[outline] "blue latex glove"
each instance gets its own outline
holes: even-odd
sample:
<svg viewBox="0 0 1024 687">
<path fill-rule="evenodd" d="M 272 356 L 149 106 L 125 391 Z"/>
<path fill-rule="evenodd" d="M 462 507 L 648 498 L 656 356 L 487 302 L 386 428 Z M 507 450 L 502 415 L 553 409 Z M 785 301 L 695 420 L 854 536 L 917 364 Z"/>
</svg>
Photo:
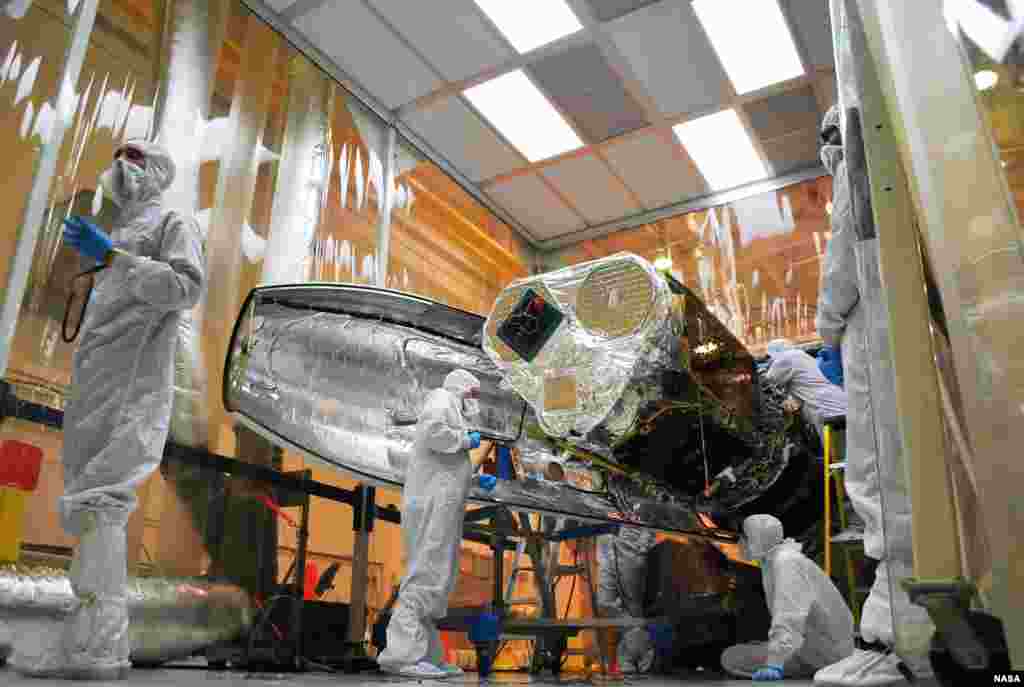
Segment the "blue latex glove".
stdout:
<svg viewBox="0 0 1024 687">
<path fill-rule="evenodd" d="M 480 474 L 478 477 L 478 486 L 485 491 L 490 492 L 495 488 L 497 480 L 495 476 L 487 474 Z"/>
<path fill-rule="evenodd" d="M 769 665 L 761 668 L 754 673 L 752 680 L 755 681 L 780 681 L 784 679 L 784 675 L 782 667 L 778 666 Z"/>
<path fill-rule="evenodd" d="M 820 350 L 817 357 L 819 369 L 822 373 L 829 381 L 837 386 L 842 387 L 844 383 L 842 366 L 841 351 L 838 349 L 825 346 Z"/>
<path fill-rule="evenodd" d="M 468 433 L 470 441 L 470 449 L 474 449 L 478 448 L 481 444 L 481 436 L 479 432 L 473 431 Z"/>
<path fill-rule="evenodd" d="M 113 246 L 112 242 L 108 234 L 95 224 L 79 216 L 74 215 L 64 220 L 64 240 L 81 255 L 91 258 L 101 263 Z"/>
</svg>

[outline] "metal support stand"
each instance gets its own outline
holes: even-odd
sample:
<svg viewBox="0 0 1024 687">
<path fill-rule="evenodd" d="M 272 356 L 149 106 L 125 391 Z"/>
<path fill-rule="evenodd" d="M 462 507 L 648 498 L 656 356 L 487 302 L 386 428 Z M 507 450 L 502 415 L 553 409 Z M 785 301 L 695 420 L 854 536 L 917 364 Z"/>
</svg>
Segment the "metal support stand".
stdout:
<svg viewBox="0 0 1024 687">
<path fill-rule="evenodd" d="M 377 664 L 368 654 L 365 638 L 366 633 L 367 593 L 369 585 L 369 541 L 376 517 L 375 488 L 360 484 L 353 492 L 353 529 L 355 533 L 352 561 L 349 617 L 349 627 L 343 662 L 346 672 L 355 672 L 373 667 Z"/>
<path fill-rule="evenodd" d="M 303 491 L 295 494 L 300 504 L 301 514 L 297 537 L 296 568 L 293 580 L 293 601 L 291 631 L 293 642 L 294 659 L 297 669 L 302 669 L 304 665 L 304 651 L 303 642 L 302 619 L 305 597 L 306 564 L 309 530 L 310 496 Z M 311 470 L 303 470 L 301 474 L 301 480 L 305 483 L 311 478 L 312 474 Z M 295 503 L 290 499 L 279 498 L 283 505 L 292 505 Z"/>
<path fill-rule="evenodd" d="M 529 638 L 535 641 L 534 659 L 530 670 L 537 674 L 548 668 L 556 675 L 560 672 L 569 637 L 584 629 L 598 629 L 602 632 L 621 623 L 617 620 L 586 620 L 582 621 L 559 619 L 554 594 L 558 579 L 570 575 L 582 575 L 593 600 L 595 593 L 589 571 L 576 566 L 561 566 L 544 560 L 543 542 L 560 542 L 618 532 L 619 525 L 578 525 L 545 534 L 534 529 L 528 514 L 520 512 L 517 517 L 505 507 L 485 507 L 465 514 L 469 529 L 479 529 L 482 521 L 489 520 L 488 532 L 494 561 L 493 598 L 489 609 L 475 615 L 466 622 L 466 618 L 449 617 L 439 624 L 440 629 L 468 632 L 477 654 L 477 664 L 480 675 L 485 676 L 491 671 L 503 636 Z M 533 565 L 528 569 L 533 573 L 543 617 L 533 620 L 519 620 L 508 616 L 509 606 L 522 604 L 521 600 L 511 599 L 515 575 L 524 568 L 514 567 L 506 590 L 504 553 L 515 541 L 517 553 L 527 552 Z M 607 666 L 607 661 L 602 650 L 602 660 Z"/>
</svg>

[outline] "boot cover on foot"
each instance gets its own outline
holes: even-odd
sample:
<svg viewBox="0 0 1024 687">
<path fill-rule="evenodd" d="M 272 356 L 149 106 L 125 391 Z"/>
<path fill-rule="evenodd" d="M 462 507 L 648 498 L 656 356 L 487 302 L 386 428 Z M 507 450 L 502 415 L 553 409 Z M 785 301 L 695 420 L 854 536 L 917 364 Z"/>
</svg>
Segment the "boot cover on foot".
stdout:
<svg viewBox="0 0 1024 687">
<path fill-rule="evenodd" d="M 438 667 L 426 661 L 421 661 L 415 664 L 400 666 L 382 666 L 382 669 L 386 672 L 399 675 L 405 677 L 423 679 L 442 679 L 453 677 L 454 674 L 449 673 Z"/>
<path fill-rule="evenodd" d="M 9 661 L 12 668 L 23 676 L 39 678 L 108 681 L 124 679 L 130 667 L 129 654 L 128 615 L 126 598 L 92 598 L 81 600 L 72 614 L 57 633 L 37 646 L 35 651 L 21 643 Z"/>
<path fill-rule="evenodd" d="M 835 687 L 886 687 L 892 685 L 909 685 L 904 673 L 906 669 L 898 655 L 888 652 L 858 649 L 847 658 L 817 671 L 814 676 L 814 684 Z M 932 676 L 930 665 L 913 666 L 912 674 L 918 679 L 925 679 Z"/>
</svg>

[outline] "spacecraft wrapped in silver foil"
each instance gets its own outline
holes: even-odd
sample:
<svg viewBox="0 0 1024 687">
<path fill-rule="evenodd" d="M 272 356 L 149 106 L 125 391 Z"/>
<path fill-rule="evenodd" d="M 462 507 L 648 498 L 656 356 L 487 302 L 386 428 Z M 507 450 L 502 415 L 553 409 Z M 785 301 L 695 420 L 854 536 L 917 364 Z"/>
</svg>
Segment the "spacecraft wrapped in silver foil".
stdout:
<svg viewBox="0 0 1024 687">
<path fill-rule="evenodd" d="M 558 437 L 583 437 L 602 424 L 614 434 L 628 431 L 648 391 L 633 381 L 651 372 L 678 367 L 683 320 L 673 309 L 673 296 L 667 284 L 648 263 L 632 255 L 624 254 L 524 279 L 510 284 L 499 296 L 484 328 L 483 347 L 513 389 L 531 405 L 545 434 Z M 544 331 L 538 324 L 546 311 L 556 313 L 557 324 Z M 506 335 L 504 328 L 519 330 Z M 521 339 L 509 345 L 509 338 Z"/>
<path fill-rule="evenodd" d="M 254 614 L 248 595 L 238 587 L 201 580 L 154 578 L 130 578 L 128 588 L 131 646 L 131 660 L 136 664 L 158 664 L 188 657 L 208 647 L 240 637 L 250 628 Z M 18 641 L 35 641 L 57 630 L 64 619 L 74 609 L 76 602 L 66 571 L 52 568 L 6 565 L 0 568 L 0 656 L 7 656 Z"/>
<path fill-rule="evenodd" d="M 634 254 L 623 253 L 512 282 L 499 296 L 485 326 L 482 346 L 512 388 L 529 403 L 539 423 L 534 435 L 607 469 L 629 468 L 634 478 L 652 479 L 690 496 L 699 510 L 720 513 L 767 501 L 778 505 L 779 493 L 771 493 L 785 473 L 801 447 L 774 399 L 764 399 L 751 354 L 691 291 Z"/>
<path fill-rule="evenodd" d="M 262 287 L 250 293 L 236 326 L 225 367 L 224 404 L 238 420 L 272 441 L 365 482 L 388 488 L 401 488 L 417 418 L 428 391 L 441 386 L 446 373 L 460 366 L 473 372 L 482 382 L 479 430 L 486 437 L 517 448 L 525 463 L 538 464 L 564 460 L 549 443 L 528 438 L 522 428 L 536 422 L 524 400 L 502 379 L 502 374 L 480 347 L 484 326 L 483 317 L 409 294 L 374 287 L 312 284 Z M 537 478 L 536 471 L 525 480 L 501 480 L 491 493 L 474 487 L 470 495 L 471 501 L 595 522 L 621 521 L 623 508 L 602 491 Z M 667 503 L 643 508 L 642 526 L 689 532 L 699 525 L 690 506 Z"/>
</svg>

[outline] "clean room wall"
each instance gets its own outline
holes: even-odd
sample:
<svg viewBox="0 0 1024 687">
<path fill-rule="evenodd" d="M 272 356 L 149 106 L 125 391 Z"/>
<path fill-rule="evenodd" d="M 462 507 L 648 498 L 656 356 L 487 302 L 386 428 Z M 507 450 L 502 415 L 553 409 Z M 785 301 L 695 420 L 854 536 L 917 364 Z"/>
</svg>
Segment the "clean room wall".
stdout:
<svg viewBox="0 0 1024 687">
<path fill-rule="evenodd" d="M 201 432 L 177 432 L 174 439 L 247 460 L 298 470 L 305 462 L 288 452 L 281 456 L 250 436 L 236 437 L 219 401 L 219 375 L 230 328 L 244 295 L 267 277 L 265 250 L 278 227 L 298 249 L 288 255 L 296 280 L 372 283 L 381 200 L 375 169 L 383 158 L 384 124 L 235 0 L 195 4 L 195 0 L 102 0 L 77 91 L 82 97 L 74 110 L 52 186 L 48 219 L 38 245 L 8 373 L 22 395 L 59 408 L 70 381 L 72 347 L 59 342 L 60 296 L 67 289 L 69 250 L 59 246 L 60 220 L 69 209 L 109 222 L 110 204 L 93 205 L 96 181 L 121 139 L 155 134 L 161 110 L 183 102 L 184 89 L 210 89 L 191 142 L 178 133 L 172 154 L 196 156 L 182 193 L 174 195 L 175 204 L 198 215 L 214 265 L 208 287 L 217 294 L 196 313 L 201 387 L 194 388 Z M 397 209 L 389 266 L 389 284 L 484 314 L 506 281 L 529 273 L 532 253 L 525 243 L 419 155 L 412 155 L 415 162 L 398 181 L 418 188 L 413 205 Z M 30 101 L 34 112 L 53 99 L 72 25 L 64 1 L 38 0 L 21 19 L 0 15 L 0 61 L 16 41 L 21 73 L 35 57 L 41 57 L 39 73 L 27 97 L 12 107 L 19 80 L 0 84 L 0 97 L 9 103 L 0 115 L 0 141 L 8 159 L 0 213 L 7 228 L 0 233 L 0 276 L 6 277 L 44 132 L 20 131 Z M 137 573 L 198 574 L 210 563 L 202 530 L 203 517 L 193 513 L 188 500 L 209 494 L 183 492 L 169 481 L 174 473 L 154 475 L 140 491 L 140 506 L 131 523 L 130 563 Z M 18 438 L 45 448 L 42 482 L 30 500 L 25 542 L 30 545 L 68 547 L 74 543 L 60 530 L 52 508 L 62 486 L 59 458 L 62 434 L 23 422 L 7 421 L 0 430 L 0 438 Z M 346 559 L 352 552 L 351 509 L 315 499 L 312 508 L 311 558 L 322 563 Z M 399 529 L 381 522 L 371 540 L 371 608 L 379 607 L 402 572 Z M 198 7 L 210 14 L 202 28 L 211 46 L 185 55 L 200 70 L 183 74 L 167 45 L 191 45 L 167 16 Z M 466 557 L 467 595 L 489 590 L 479 554 Z M 499 265 L 481 265 L 469 247 L 482 236 L 503 251 Z M 231 488 L 231 504 L 253 499 L 261 487 L 239 481 Z M 277 532 L 282 561 L 289 560 L 294 537 L 287 525 Z M 315 478 L 349 488 L 354 482 L 317 467 Z M 348 599 L 344 567 L 332 599 Z M 316 131 L 316 122 L 324 124 L 312 146 L 299 133 Z M 378 492 L 381 503 L 397 503 L 400 495 Z M 402 277 L 407 271 L 415 277 L 407 286 Z M 237 445 L 244 440 L 247 450 L 239 456 Z"/>
<path fill-rule="evenodd" d="M 824 176 L 706 210 L 688 213 L 572 245 L 545 257 L 551 267 L 585 262 L 623 251 L 633 252 L 653 262 L 665 254 L 672 258 L 672 274 L 696 292 L 741 341 L 758 354 L 774 338 L 785 337 L 801 343 L 817 340 L 814 324 L 821 264 L 830 234 L 831 177 Z"/>
</svg>

